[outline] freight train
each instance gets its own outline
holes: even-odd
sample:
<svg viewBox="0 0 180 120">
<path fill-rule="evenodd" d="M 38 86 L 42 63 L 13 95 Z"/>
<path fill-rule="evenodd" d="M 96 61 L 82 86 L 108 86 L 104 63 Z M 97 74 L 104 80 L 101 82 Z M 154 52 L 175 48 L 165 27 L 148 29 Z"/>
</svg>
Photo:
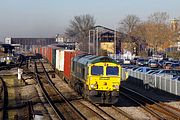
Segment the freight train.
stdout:
<svg viewBox="0 0 180 120">
<path fill-rule="evenodd" d="M 63 50 L 55 48 L 48 48 L 46 49 L 48 50 L 43 52 L 47 54 L 54 49 L 54 54 L 55 55 L 51 54 L 51 59 L 49 55 L 45 55 L 55 67 L 57 69 L 63 73 L 63 79 L 64 79 L 80 94 L 86 99 L 87 99 L 94 103 L 103 104 L 114 104 L 118 101 L 119 95 L 119 90 L 121 78 L 121 70 L 122 70 L 121 66 L 108 56 L 99 56 L 87 54 L 82 54 L 79 52 L 72 50 Z"/>
</svg>

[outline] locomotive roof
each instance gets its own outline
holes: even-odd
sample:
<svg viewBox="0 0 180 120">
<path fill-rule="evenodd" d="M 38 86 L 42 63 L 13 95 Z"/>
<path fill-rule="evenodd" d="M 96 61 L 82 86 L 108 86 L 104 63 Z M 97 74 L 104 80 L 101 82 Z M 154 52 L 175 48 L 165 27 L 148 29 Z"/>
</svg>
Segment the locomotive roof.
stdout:
<svg viewBox="0 0 180 120">
<path fill-rule="evenodd" d="M 73 61 L 78 61 L 78 63 L 84 64 L 84 65 L 97 63 L 98 62 L 111 62 L 118 63 L 116 61 L 107 56 L 99 56 L 87 54 L 85 55 L 80 55 L 76 57 L 75 57 Z"/>
</svg>

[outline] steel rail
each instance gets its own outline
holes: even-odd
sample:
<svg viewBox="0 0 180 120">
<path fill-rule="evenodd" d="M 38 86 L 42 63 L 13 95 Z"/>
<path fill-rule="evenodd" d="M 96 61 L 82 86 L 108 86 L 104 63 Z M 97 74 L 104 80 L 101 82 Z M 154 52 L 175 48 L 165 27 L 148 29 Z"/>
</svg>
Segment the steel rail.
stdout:
<svg viewBox="0 0 180 120">
<path fill-rule="evenodd" d="M 96 112 L 88 106 L 79 101 L 75 101 L 75 102 L 79 102 L 78 103 L 92 111 L 93 111 L 93 113 L 97 115 L 99 117 L 105 120 L 105 118 L 101 115 Z"/>
<path fill-rule="evenodd" d="M 8 92 L 6 84 L 3 79 L 4 78 L 0 77 L 2 83 L 3 93 L 3 108 L 2 115 L 3 113 L 2 118 L 3 120 L 7 120 L 8 118 L 8 109 L 7 111 L 8 105 Z"/>
<path fill-rule="evenodd" d="M 120 94 L 126 97 L 134 102 L 139 105 L 145 110 L 150 113 L 155 117 L 160 120 L 165 120 L 162 116 L 151 110 L 150 108 L 146 107 L 141 103 L 136 100 L 136 99 L 131 96 L 130 96 L 125 93 L 124 94 L 121 90 Z"/>
<path fill-rule="evenodd" d="M 71 103 L 72 102 L 68 102 L 70 101 L 59 91 L 50 78 L 41 60 L 40 62 L 42 66 L 46 77 L 48 81 L 53 88 L 58 94 L 67 104 L 76 114 L 77 116 L 84 120 L 88 119 L 78 111 Z"/>
<path fill-rule="evenodd" d="M 92 105 L 97 108 L 97 109 L 105 114 L 110 118 L 113 120 L 114 120 L 116 119 L 103 110 L 98 106 L 95 104 L 91 102 L 90 101 L 91 105 Z"/>
<path fill-rule="evenodd" d="M 43 93 L 46 99 L 53 110 L 56 114 L 57 116 L 60 120 L 64 120 L 65 119 L 61 112 L 59 110 L 55 105 L 53 101 L 51 99 L 43 86 L 42 82 L 41 82 L 39 77 L 37 68 L 36 61 L 34 61 L 35 67 L 35 73 L 36 79 L 38 83 L 39 87 L 40 85 L 41 90 Z"/>
<path fill-rule="evenodd" d="M 126 117 L 131 120 L 135 120 L 131 115 L 118 108 L 114 106 L 112 106 L 112 108 L 120 113 Z"/>
<path fill-rule="evenodd" d="M 160 104 L 159 104 L 154 100 L 145 96 L 144 96 L 139 93 L 128 88 L 122 87 L 123 90 L 126 90 L 130 92 L 134 95 L 139 96 L 139 98 L 141 98 L 145 101 L 149 103 L 146 105 L 154 109 L 155 109 L 160 112 L 166 115 L 168 115 L 176 119 L 180 119 L 180 118 L 179 114 L 172 111 L 168 109 Z M 149 104 L 153 104 L 153 106 L 151 105 Z"/>
</svg>

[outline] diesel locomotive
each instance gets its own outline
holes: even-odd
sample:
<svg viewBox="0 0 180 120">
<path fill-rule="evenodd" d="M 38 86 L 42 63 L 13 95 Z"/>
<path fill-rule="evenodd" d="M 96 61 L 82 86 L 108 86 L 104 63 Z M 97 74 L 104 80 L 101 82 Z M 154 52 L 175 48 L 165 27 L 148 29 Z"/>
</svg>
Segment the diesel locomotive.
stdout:
<svg viewBox="0 0 180 120">
<path fill-rule="evenodd" d="M 114 104 L 118 101 L 119 95 L 119 89 L 121 81 L 122 75 L 122 69 L 120 65 L 114 60 L 107 56 L 99 56 L 87 54 L 82 53 L 81 51 L 69 50 L 59 48 L 47 47 L 42 47 L 35 51 L 39 53 L 44 57 L 47 58 L 49 62 L 53 65 L 58 72 L 60 76 L 68 82 L 68 84 L 86 99 L 94 103 L 103 104 Z"/>
<path fill-rule="evenodd" d="M 69 81 L 69 82 L 75 90 L 87 99 L 93 102 L 93 103 L 106 104 L 114 104 L 118 101 L 119 95 L 119 91 L 121 76 L 121 66 L 114 61 L 114 60 L 107 56 L 100 56 L 85 54 L 81 55 L 79 55 L 75 57 L 71 60 L 71 77 Z"/>
</svg>

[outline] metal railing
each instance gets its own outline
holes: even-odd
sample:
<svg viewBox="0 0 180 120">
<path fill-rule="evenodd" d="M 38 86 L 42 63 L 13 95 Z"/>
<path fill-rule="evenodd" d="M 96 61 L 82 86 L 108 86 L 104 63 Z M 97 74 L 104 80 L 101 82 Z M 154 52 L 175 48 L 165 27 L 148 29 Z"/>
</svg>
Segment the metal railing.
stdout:
<svg viewBox="0 0 180 120">
<path fill-rule="evenodd" d="M 129 69 L 124 69 L 124 67 L 122 71 L 127 71 L 129 76 L 128 81 L 129 81 L 141 86 L 148 85 L 154 88 L 158 88 L 159 89 L 173 94 L 176 95 L 180 96 L 180 81 L 176 80 L 172 80 L 172 77 L 174 76 L 165 74 L 159 75 L 153 75 L 140 72 L 131 70 Z"/>
</svg>

